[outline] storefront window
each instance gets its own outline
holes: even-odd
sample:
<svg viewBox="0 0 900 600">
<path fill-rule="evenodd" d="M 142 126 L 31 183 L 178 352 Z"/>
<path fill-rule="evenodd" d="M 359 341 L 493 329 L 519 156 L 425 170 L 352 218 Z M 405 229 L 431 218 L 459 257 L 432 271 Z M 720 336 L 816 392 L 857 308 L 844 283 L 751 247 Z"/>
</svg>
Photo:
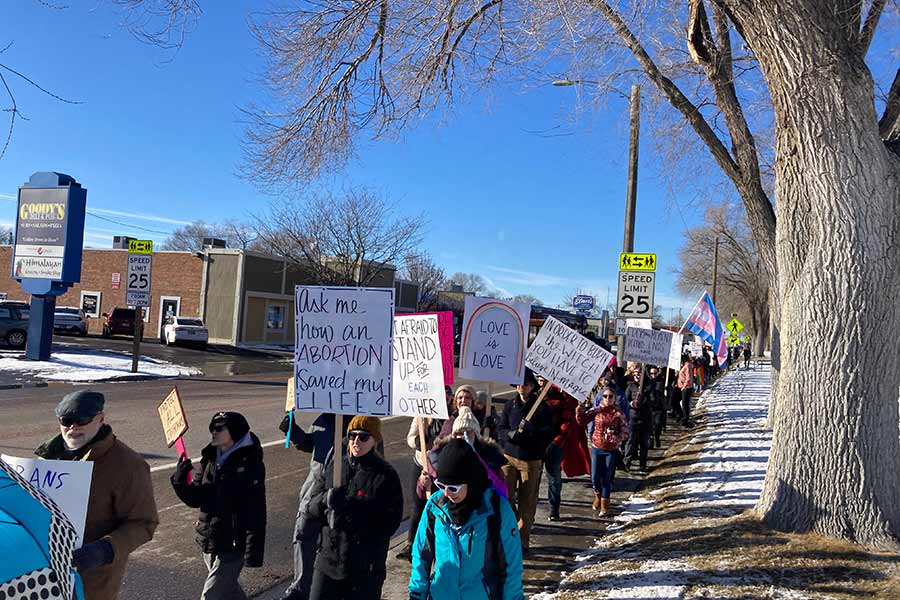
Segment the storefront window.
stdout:
<svg viewBox="0 0 900 600">
<path fill-rule="evenodd" d="M 267 308 L 266 329 L 271 330 L 284 330 L 284 320 L 285 306 L 281 305 L 269 305 Z"/>
</svg>

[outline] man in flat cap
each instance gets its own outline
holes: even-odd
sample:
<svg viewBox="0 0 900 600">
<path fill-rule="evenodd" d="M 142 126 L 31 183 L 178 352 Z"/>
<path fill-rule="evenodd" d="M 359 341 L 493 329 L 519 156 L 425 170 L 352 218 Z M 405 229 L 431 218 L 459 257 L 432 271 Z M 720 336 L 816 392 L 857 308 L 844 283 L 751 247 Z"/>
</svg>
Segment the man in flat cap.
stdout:
<svg viewBox="0 0 900 600">
<path fill-rule="evenodd" d="M 159 522 L 148 465 L 142 457 L 115 437 L 110 426 L 104 423 L 104 395 L 96 391 L 80 390 L 66 395 L 55 409 L 61 433 L 40 446 L 34 453 L 44 459 L 92 461 L 93 466 L 83 546 L 75 551 L 73 561 L 83 580 L 86 599 L 91 600 L 114 600 L 118 597 L 129 554 L 152 538 Z"/>
</svg>

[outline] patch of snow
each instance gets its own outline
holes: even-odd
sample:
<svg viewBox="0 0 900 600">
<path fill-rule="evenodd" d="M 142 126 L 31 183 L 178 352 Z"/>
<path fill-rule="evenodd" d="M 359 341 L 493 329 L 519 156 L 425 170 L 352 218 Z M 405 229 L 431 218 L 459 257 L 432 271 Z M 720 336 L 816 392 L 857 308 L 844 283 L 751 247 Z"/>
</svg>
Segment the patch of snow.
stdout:
<svg viewBox="0 0 900 600">
<path fill-rule="evenodd" d="M 127 354 L 99 351 L 77 352 L 54 352 L 49 361 L 29 361 L 16 358 L 0 357 L 0 370 L 18 372 L 49 381 L 90 382 L 141 377 L 151 377 L 158 378 L 201 375 L 201 370 L 143 356 L 139 360 L 137 373 L 131 373 L 132 357 Z"/>
</svg>

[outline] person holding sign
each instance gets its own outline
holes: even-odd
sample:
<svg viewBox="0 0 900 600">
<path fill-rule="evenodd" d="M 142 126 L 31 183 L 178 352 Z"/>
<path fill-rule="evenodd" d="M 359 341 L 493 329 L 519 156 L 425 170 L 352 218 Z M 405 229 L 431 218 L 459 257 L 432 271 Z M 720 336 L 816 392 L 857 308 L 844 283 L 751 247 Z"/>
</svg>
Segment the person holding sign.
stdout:
<svg viewBox="0 0 900 600">
<path fill-rule="evenodd" d="M 590 408 L 584 405 L 579 405 L 576 417 L 579 424 L 593 423 L 593 430 L 591 436 L 591 476 L 595 497 L 592 508 L 599 511 L 599 516 L 607 516 L 615 471 L 620 458 L 619 449 L 623 441 L 628 440 L 628 427 L 623 413 L 619 408 L 615 389 L 607 386 L 601 390 L 601 402 L 599 407 Z"/>
<path fill-rule="evenodd" d="M 379 600 L 386 575 L 385 565 L 391 537 L 401 522 L 403 510 L 402 488 L 397 472 L 376 450 L 376 444 L 382 441 L 381 422 L 378 417 L 357 415 L 349 423 L 347 437 L 347 454 L 343 459 L 340 482 L 334 487 L 320 490 L 310 501 L 309 511 L 312 516 L 325 522 L 321 535 L 320 547 L 316 558 L 309 600 Z"/>
<path fill-rule="evenodd" d="M 678 376 L 677 385 L 680 391 L 681 405 L 681 421 L 683 426 L 687 428 L 691 426 L 690 415 L 691 417 L 691 401 L 694 389 L 694 367 L 693 362 L 690 356 L 686 354 L 682 358 L 682 366 Z"/>
<path fill-rule="evenodd" d="M 243 415 L 235 412 L 219 412 L 213 416 L 209 426 L 211 441 L 202 452 L 200 471 L 191 484 L 187 483 L 187 474 L 193 470 L 193 465 L 189 458 L 181 457 L 170 481 L 177 496 L 188 507 L 201 509 L 196 528 L 197 542 L 201 549 L 208 571 L 200 600 L 239 600 L 248 598 L 237 581 L 243 567 L 257 568 L 263 565 L 266 524 L 265 470 L 262 446 Z"/>
<path fill-rule="evenodd" d="M 624 467 L 626 471 L 630 471 L 635 454 L 638 454 L 640 470 L 646 472 L 648 452 L 650 446 L 653 427 L 653 417 L 652 390 L 642 389 L 641 379 L 644 378 L 643 386 L 647 386 L 650 378 L 646 372 L 646 367 L 633 370 L 633 379 L 629 384 L 626 390 L 626 399 L 629 407 L 630 415 L 629 423 L 630 431 L 624 459 Z"/>
<path fill-rule="evenodd" d="M 104 420 L 105 397 L 102 393 L 90 390 L 79 390 L 65 396 L 55 409 L 61 433 L 37 448 L 35 454 L 44 459 L 92 461 L 93 467 L 85 526 L 83 547 L 74 550 L 73 565 L 81 574 L 87 600 L 114 600 L 118 597 L 129 554 L 152 539 L 159 522 L 148 465 L 142 457 L 118 439 Z"/>
<path fill-rule="evenodd" d="M 441 457 L 436 466 L 435 485 L 440 489 L 429 500 L 417 530 L 408 592 L 410 600 L 444 600 L 464 598 L 468 600 L 525 600 L 522 582 L 522 550 L 519 542 L 516 518 L 508 502 L 493 489 L 484 467 L 472 446 L 465 439 L 453 438 L 441 449 Z"/>
<path fill-rule="evenodd" d="M 523 552 L 527 552 L 538 499 L 544 456 L 552 437 L 553 417 L 549 408 L 541 402 L 531 419 L 525 418 L 537 402 L 537 383 L 534 373 L 526 368 L 523 383 L 516 386 L 517 396 L 507 402 L 498 422 L 498 435 L 508 463 L 502 470 L 508 487 L 511 502 L 515 499 L 514 507 L 518 518 Z"/>
</svg>

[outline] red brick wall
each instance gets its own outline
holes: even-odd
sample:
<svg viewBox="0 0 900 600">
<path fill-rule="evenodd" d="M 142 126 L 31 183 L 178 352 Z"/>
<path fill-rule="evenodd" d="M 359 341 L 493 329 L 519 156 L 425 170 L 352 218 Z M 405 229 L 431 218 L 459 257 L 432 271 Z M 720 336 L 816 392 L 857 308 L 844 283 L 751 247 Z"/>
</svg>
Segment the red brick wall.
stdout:
<svg viewBox="0 0 900 600">
<path fill-rule="evenodd" d="M 200 312 L 203 260 L 192 253 L 186 252 L 160 252 L 153 254 L 152 277 L 152 303 L 149 322 L 146 326 L 145 337 L 156 337 L 161 296 L 181 296 L 180 314 L 186 316 L 199 316 Z M 80 306 L 81 290 L 102 292 L 100 312 L 110 312 L 115 306 L 125 306 L 125 283 L 127 267 L 127 250 L 116 250 L 84 249 L 81 282 L 76 284 L 57 300 L 57 305 Z M 11 246 L 0 246 L 0 292 L 6 292 L 10 300 L 29 300 L 28 295 L 24 294 L 16 281 L 10 277 Z M 101 333 L 102 319 L 89 319 L 90 333 Z M 115 271 L 120 273 L 121 280 L 119 289 L 112 289 L 112 275 Z"/>
</svg>

